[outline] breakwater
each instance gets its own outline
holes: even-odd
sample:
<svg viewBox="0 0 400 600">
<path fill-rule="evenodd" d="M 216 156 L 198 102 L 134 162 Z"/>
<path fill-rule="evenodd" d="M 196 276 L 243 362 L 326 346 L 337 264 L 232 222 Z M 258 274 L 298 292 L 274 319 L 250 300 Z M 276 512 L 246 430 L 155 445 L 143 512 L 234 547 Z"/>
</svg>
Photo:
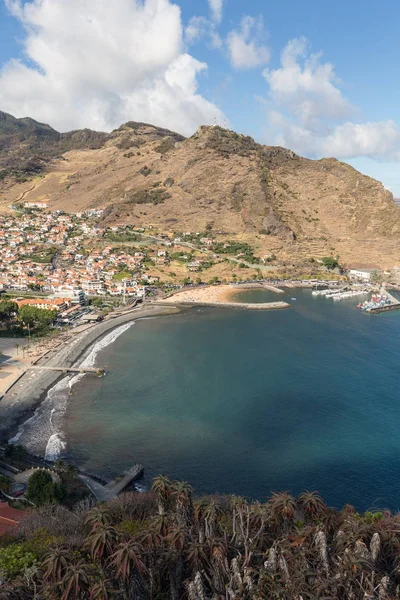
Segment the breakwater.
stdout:
<svg viewBox="0 0 400 600">
<path fill-rule="evenodd" d="M 175 306 L 181 307 L 194 307 L 199 306 L 203 307 L 220 308 L 251 310 L 273 310 L 286 309 L 291 307 L 291 304 L 282 301 L 278 302 L 253 303 L 233 302 L 211 302 L 176 300 Z M 156 304 L 163 305 L 162 300 Z M 171 305 L 170 301 L 169 305 Z"/>
</svg>

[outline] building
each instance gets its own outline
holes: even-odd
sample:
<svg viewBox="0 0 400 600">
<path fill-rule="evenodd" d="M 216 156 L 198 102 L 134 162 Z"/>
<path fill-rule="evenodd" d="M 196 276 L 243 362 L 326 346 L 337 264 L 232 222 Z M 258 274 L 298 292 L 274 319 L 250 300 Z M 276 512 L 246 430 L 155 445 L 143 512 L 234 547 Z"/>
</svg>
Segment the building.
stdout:
<svg viewBox="0 0 400 600">
<path fill-rule="evenodd" d="M 17 302 L 19 308 L 22 306 L 32 306 L 41 309 L 48 310 L 65 311 L 70 305 L 70 298 L 36 298 L 34 299 L 24 299 Z"/>
<path fill-rule="evenodd" d="M 195 272 L 199 271 L 201 266 L 201 262 L 197 260 L 190 262 L 187 264 L 189 271 L 194 272 Z"/>
<path fill-rule="evenodd" d="M 0 535 L 9 532 L 15 532 L 18 528 L 19 523 L 25 515 L 26 511 L 23 511 L 12 508 L 5 502 L 0 502 Z"/>
<path fill-rule="evenodd" d="M 357 280 L 365 281 L 366 282 L 370 282 L 371 280 L 372 273 L 373 271 L 368 270 L 356 269 L 352 269 L 349 271 L 349 275 L 350 279 Z"/>
<path fill-rule="evenodd" d="M 46 202 L 25 202 L 24 204 L 24 208 L 30 208 L 47 209 L 48 207 L 48 203 Z"/>
<path fill-rule="evenodd" d="M 88 294 L 94 295 L 97 293 L 101 293 L 104 289 L 104 282 L 99 280 L 85 280 L 87 281 L 82 281 L 82 290 Z"/>
</svg>

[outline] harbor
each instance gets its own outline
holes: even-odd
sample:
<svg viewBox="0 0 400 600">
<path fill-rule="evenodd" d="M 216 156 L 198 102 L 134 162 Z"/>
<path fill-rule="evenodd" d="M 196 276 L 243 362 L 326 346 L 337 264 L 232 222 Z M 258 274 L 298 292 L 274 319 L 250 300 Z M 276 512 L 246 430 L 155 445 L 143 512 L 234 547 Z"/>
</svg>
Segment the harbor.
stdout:
<svg viewBox="0 0 400 600">
<path fill-rule="evenodd" d="M 400 302 L 384 288 L 377 294 L 372 294 L 371 299 L 361 304 L 357 305 L 357 309 L 358 308 L 364 312 L 375 314 L 380 314 L 378 313 L 400 310 Z"/>
<path fill-rule="evenodd" d="M 364 288 L 360 289 L 350 289 L 347 287 L 338 288 L 329 288 L 321 290 L 313 290 L 312 293 L 313 296 L 317 296 L 324 297 L 328 299 L 333 299 L 334 301 L 338 301 L 347 299 L 370 293 L 370 290 Z"/>
</svg>

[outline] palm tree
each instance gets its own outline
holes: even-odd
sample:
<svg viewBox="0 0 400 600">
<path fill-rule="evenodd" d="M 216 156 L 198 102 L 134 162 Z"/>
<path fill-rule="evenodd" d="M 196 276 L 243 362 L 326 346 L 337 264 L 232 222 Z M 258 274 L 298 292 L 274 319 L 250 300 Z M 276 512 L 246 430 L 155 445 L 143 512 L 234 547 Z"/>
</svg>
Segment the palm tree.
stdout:
<svg viewBox="0 0 400 600">
<path fill-rule="evenodd" d="M 305 517 L 310 519 L 312 521 L 322 518 L 327 512 L 327 508 L 321 496 L 316 492 L 305 491 L 299 495 L 298 502 L 299 506 L 303 513 Z"/>
<path fill-rule="evenodd" d="M 167 510 L 169 505 L 169 501 L 173 490 L 173 485 L 170 478 L 160 475 L 153 480 L 152 489 L 157 494 L 158 504 L 158 511 L 160 515 L 164 514 Z"/>
<path fill-rule="evenodd" d="M 62 594 L 60 600 L 77 600 L 83 596 L 89 587 L 89 580 L 88 573 L 90 569 L 90 565 L 87 565 L 83 559 L 74 564 L 70 564 L 63 577 L 60 583 Z"/>
</svg>

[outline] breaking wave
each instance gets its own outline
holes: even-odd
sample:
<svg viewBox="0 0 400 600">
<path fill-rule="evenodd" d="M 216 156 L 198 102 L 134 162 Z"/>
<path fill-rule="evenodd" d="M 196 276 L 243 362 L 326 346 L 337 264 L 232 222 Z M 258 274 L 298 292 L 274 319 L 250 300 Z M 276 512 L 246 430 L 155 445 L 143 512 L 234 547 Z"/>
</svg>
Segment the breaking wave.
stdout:
<svg viewBox="0 0 400 600">
<path fill-rule="evenodd" d="M 67 408 L 68 400 L 72 388 L 85 374 L 80 374 L 73 376 L 66 376 L 50 388 L 45 399 L 30 418 L 20 425 L 17 434 L 8 441 L 13 444 L 19 443 L 23 445 L 34 454 L 42 456 L 49 460 L 57 460 L 62 454 L 66 447 L 66 443 L 63 434 L 63 418 Z M 117 327 L 102 338 L 90 349 L 89 353 L 77 362 L 76 366 L 85 367 L 94 367 L 99 352 L 111 344 L 135 323 L 130 322 Z"/>
</svg>

